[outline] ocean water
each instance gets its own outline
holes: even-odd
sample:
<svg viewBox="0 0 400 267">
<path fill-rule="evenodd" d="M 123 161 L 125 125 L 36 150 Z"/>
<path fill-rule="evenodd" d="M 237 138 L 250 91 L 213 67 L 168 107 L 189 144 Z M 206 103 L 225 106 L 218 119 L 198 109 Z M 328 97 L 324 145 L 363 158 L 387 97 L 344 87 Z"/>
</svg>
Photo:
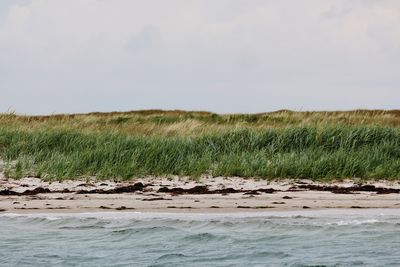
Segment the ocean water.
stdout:
<svg viewBox="0 0 400 267">
<path fill-rule="evenodd" d="M 123 212 L 67 214 L 34 214 L 26 215 L 6 214 L 0 215 L 0 266 L 400 266 L 400 210 L 330 210 L 328 211 L 280 212 L 229 214 L 176 214 Z"/>
</svg>

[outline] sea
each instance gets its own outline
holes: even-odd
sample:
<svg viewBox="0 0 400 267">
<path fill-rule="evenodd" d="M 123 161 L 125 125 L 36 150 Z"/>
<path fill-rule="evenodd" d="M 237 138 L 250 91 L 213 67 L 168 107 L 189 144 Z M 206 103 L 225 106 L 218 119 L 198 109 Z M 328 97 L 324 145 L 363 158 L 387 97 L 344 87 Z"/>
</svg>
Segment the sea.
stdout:
<svg viewBox="0 0 400 267">
<path fill-rule="evenodd" d="M 0 214 L 0 266 L 197 266 L 392 266 L 400 266 L 400 209 L 339 209 L 334 210 L 279 212 L 219 213 L 200 214 L 194 213 L 152 213 L 128 212 L 64 213 Z"/>
</svg>

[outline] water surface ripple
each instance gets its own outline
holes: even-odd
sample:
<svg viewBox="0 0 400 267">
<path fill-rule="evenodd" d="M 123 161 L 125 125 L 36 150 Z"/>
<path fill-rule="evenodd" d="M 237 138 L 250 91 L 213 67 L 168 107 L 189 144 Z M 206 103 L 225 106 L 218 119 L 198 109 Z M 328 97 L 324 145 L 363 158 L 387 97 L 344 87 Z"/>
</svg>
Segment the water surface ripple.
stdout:
<svg viewBox="0 0 400 267">
<path fill-rule="evenodd" d="M 365 213 L 336 212 L 330 213 L 306 213 L 296 214 L 286 213 L 247 215 L 221 215 L 205 214 L 201 215 L 169 214 L 115 213 L 69 214 L 40 214 L 22 215 L 4 214 L 0 216 L 0 266 L 245 266 L 400 266 L 400 214 L 396 212 L 383 212 L 377 211 Z"/>
</svg>

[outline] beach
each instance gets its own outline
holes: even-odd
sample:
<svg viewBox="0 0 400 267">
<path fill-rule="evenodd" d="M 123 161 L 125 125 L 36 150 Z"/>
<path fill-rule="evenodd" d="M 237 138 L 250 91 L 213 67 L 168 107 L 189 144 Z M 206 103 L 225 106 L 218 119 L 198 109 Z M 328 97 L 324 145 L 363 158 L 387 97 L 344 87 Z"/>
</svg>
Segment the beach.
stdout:
<svg viewBox="0 0 400 267">
<path fill-rule="evenodd" d="M 286 266 L 294 267 L 385 266 L 400 266 L 400 1 L 208 1 L 198 1 L 0 0 L 0 267 L 107 266 L 181 267 Z"/>
<path fill-rule="evenodd" d="M 287 211 L 333 209 L 400 208 L 400 182 L 378 181 L 361 184 L 351 180 L 339 182 L 320 183 L 309 180 L 284 180 L 274 181 L 251 179 L 245 179 L 237 177 L 205 177 L 195 180 L 181 177 L 136 179 L 128 182 L 117 182 L 109 180 L 100 181 L 96 180 L 72 180 L 48 182 L 35 178 L 29 177 L 16 180 L 2 177 L 0 181 L 0 209 L 2 213 L 29 213 L 46 212 L 57 213 L 61 212 L 74 213 L 102 211 L 172 212 L 177 213 L 227 213 L 273 211 Z"/>
<path fill-rule="evenodd" d="M 400 260 L 397 252 L 400 242 L 398 231 L 400 216 L 400 181 L 352 179 L 322 182 L 309 179 L 259 179 L 255 178 L 203 176 L 199 178 L 173 176 L 136 178 L 125 181 L 93 178 L 51 181 L 33 177 L 25 177 L 20 179 L 6 178 L 4 174 L 0 174 L 0 258 L 0 265 L 9 266 L 222 266 L 315 266 L 395 266 Z"/>
</svg>

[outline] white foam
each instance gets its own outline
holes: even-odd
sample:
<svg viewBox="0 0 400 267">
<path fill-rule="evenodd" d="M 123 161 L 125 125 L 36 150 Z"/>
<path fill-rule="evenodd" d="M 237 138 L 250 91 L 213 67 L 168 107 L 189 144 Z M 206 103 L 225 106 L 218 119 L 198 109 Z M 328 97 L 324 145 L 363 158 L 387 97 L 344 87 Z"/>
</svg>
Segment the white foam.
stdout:
<svg viewBox="0 0 400 267">
<path fill-rule="evenodd" d="M 330 223 L 332 224 L 341 226 L 348 225 L 356 225 L 371 224 L 380 222 L 379 220 L 375 219 L 369 219 L 365 220 L 355 220 L 343 221 L 339 221 L 335 223 Z"/>
<path fill-rule="evenodd" d="M 277 217 L 286 218 L 295 217 L 330 218 L 350 218 L 354 216 L 359 217 L 374 217 L 373 221 L 377 217 L 384 217 L 389 216 L 400 217 L 400 209 L 365 209 L 361 210 L 349 209 L 324 209 L 320 210 L 294 211 L 273 211 L 229 213 L 180 213 L 158 212 L 132 212 L 128 211 L 120 212 L 94 212 L 72 213 L 34 213 L 26 214 L 4 213 L 0 215 L 0 217 L 21 217 L 42 218 L 46 218 L 50 220 L 56 220 L 61 218 L 70 217 L 84 218 L 115 219 L 172 219 L 195 220 L 224 219 L 270 217 Z"/>
</svg>

